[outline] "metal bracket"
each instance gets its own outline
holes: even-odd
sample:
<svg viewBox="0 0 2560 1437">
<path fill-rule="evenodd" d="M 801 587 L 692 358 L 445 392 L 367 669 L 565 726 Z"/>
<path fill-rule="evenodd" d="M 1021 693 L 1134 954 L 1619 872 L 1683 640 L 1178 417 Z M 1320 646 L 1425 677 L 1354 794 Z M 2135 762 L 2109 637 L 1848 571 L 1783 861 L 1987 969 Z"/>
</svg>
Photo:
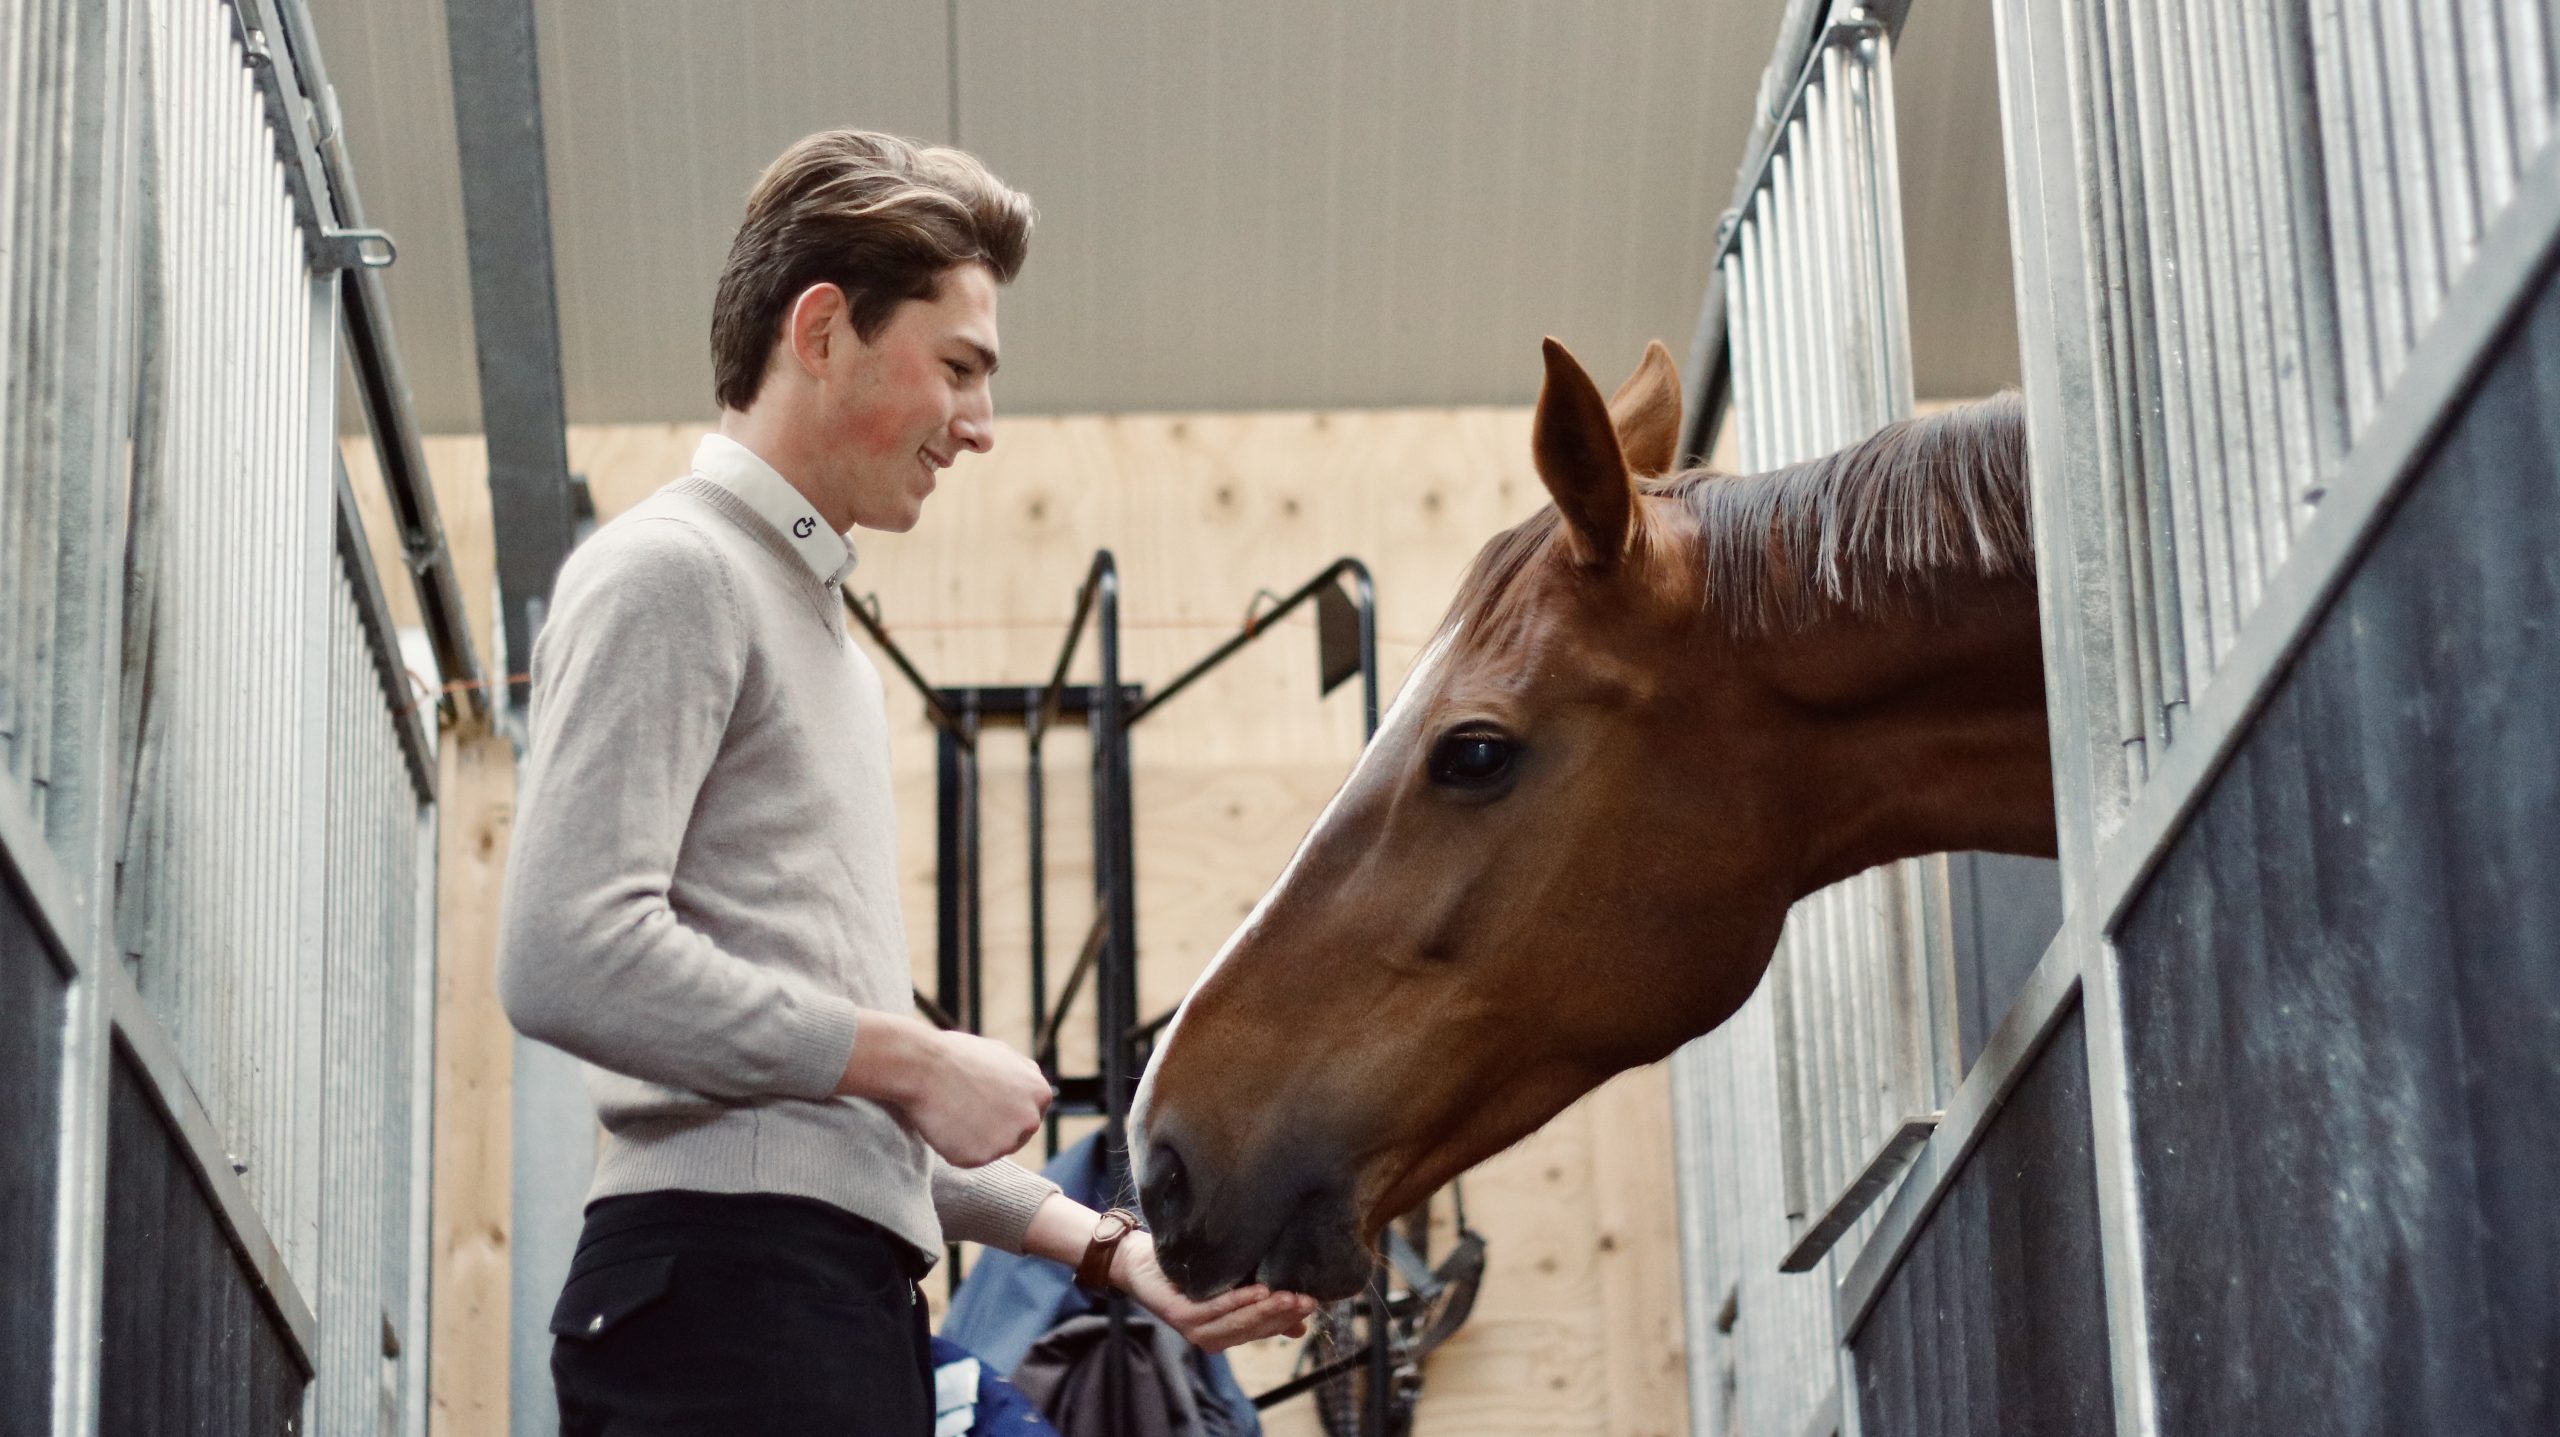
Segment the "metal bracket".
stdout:
<svg viewBox="0 0 2560 1437">
<path fill-rule="evenodd" d="M 397 259 L 397 245 L 386 232 L 375 229 L 349 229 L 321 228 L 315 233 L 310 247 L 314 271 L 333 272 L 354 269 L 382 269 L 391 266 Z"/>
<path fill-rule="evenodd" d="M 1809 1272 L 1891 1184 L 1940 1124 L 1943 1112 L 1906 1118 L 1885 1141 L 1860 1174 L 1782 1260 L 1779 1271 L 1790 1273 Z"/>
</svg>

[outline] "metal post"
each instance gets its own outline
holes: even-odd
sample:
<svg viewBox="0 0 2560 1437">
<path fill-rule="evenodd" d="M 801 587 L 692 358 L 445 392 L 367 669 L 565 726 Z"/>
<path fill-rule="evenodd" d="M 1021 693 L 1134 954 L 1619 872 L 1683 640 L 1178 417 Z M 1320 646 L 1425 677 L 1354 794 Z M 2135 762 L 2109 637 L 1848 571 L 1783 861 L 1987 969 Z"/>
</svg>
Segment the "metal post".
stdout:
<svg viewBox="0 0 2560 1437">
<path fill-rule="evenodd" d="M 1026 697 L 1026 793 L 1030 1033 L 1034 1035 L 1034 1057 L 1053 1086 L 1060 1078 L 1055 1060 L 1035 1040 L 1048 1024 L 1047 997 L 1045 863 L 1045 782 L 1043 745 L 1048 715 L 1037 697 Z M 1060 1147 L 1059 1117 L 1053 1108 L 1044 1122 L 1044 1158 L 1054 1159 Z"/>
<path fill-rule="evenodd" d="M 936 976 L 934 998 L 942 1012 L 957 1017 L 962 1003 L 966 908 L 961 877 L 965 862 L 966 783 L 961 767 L 963 755 L 958 734 L 948 727 L 936 729 L 937 877 Z"/>
<path fill-rule="evenodd" d="M 519 719 L 527 702 L 532 645 L 556 574 L 573 541 L 573 507 L 565 446 L 565 411 L 535 30 L 531 0 L 449 0 L 447 17 L 483 416 L 505 631 L 507 692 Z"/>
</svg>

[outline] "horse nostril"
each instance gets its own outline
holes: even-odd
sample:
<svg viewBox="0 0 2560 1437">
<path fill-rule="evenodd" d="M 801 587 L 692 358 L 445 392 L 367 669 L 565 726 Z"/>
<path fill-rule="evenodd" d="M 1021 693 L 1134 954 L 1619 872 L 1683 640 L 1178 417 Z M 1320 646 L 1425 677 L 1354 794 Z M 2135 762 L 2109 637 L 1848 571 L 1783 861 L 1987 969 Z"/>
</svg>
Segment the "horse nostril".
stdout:
<svg viewBox="0 0 2560 1437">
<path fill-rule="evenodd" d="M 1168 1143 L 1158 1143 L 1149 1155 L 1147 1176 L 1140 1194 L 1142 1208 L 1153 1229 L 1163 1232 L 1178 1223 L 1187 1209 L 1190 1186 L 1186 1167 L 1178 1151 Z"/>
</svg>

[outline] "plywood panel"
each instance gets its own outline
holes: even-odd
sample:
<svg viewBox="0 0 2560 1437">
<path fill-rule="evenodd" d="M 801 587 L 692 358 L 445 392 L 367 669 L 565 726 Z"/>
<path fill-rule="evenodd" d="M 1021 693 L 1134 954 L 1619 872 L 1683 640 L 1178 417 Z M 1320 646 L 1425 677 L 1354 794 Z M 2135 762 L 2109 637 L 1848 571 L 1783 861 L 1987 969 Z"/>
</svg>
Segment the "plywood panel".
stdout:
<svg viewBox="0 0 2560 1437">
<path fill-rule="evenodd" d="M 1234 631 L 1257 590 L 1288 591 L 1342 554 L 1364 558 L 1377 576 L 1382 666 L 1388 695 L 1432 631 L 1469 560 L 1485 540 L 1545 502 L 1528 460 L 1525 408 L 1080 417 L 1005 421 L 995 451 L 952 469 L 915 533 L 861 536 L 852 592 L 877 596 L 892 634 L 936 683 L 1037 683 L 1047 675 L 1093 550 L 1114 548 L 1123 582 L 1124 678 L 1166 679 Z M 1473 1322 L 1431 1365 L 1423 1433 L 1580 1433 L 1651 1437 L 1686 1431 L 1667 1100 L 1659 1072 L 1615 1083 L 1473 1175 L 1469 1214 L 1491 1240 L 1492 1268 Z M 1362 736 L 1355 685 L 1317 700 L 1312 622 L 1302 614 L 1150 719 L 1133 734 L 1144 1011 L 1174 1004 L 1276 874 L 1355 760 Z M 995 732 L 983 748 L 985 921 L 988 1031 L 1017 1044 L 1028 1040 L 1026 756 L 1019 733 Z M 1061 982 L 1092 910 L 1084 738 L 1075 730 L 1054 737 L 1046 761 L 1050 982 Z M 917 700 L 890 674 L 894 755 L 911 958 L 921 984 L 932 974 L 934 745 Z M 687 470 L 698 427 L 619 426 L 572 429 L 570 455 L 608 519 Z M 1285 1379 L 1294 1345 L 1282 1340 L 1235 1354 L 1249 1389 Z M 1315 1432 L 1312 1407 L 1301 1400 L 1268 1414 L 1274 1437 Z M 1091 1063 L 1090 1007 L 1067 1029 L 1070 1066 Z M 1096 673 L 1089 643 L 1076 677 Z"/>
</svg>

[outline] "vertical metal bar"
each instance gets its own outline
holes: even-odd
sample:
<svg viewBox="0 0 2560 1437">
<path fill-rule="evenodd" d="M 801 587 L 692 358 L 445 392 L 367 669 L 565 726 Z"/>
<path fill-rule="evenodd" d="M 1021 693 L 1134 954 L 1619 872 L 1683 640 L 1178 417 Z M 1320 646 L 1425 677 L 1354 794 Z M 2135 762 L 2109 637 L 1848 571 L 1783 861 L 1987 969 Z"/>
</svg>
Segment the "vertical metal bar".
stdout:
<svg viewBox="0 0 2560 1437">
<path fill-rule="evenodd" d="M 2117 583 L 2110 586 L 2107 610 L 2114 671 L 2115 732 L 2123 752 L 2128 787 L 2141 785 L 2157 748 L 2168 742 L 2162 685 L 2163 615 L 2154 592 L 2154 567 L 2164 556 L 2152 552 L 2147 497 L 2157 486 L 2148 483 L 2137 431 L 2144 407 L 2137 400 L 2142 325 L 2135 318 L 2140 270 L 2128 218 L 2139 213 L 2140 168 L 2124 159 L 2123 89 L 2107 59 L 2106 0 L 2092 0 L 2085 51 L 2077 60 L 2086 79 L 2076 92 L 2084 111 L 2072 122 L 2095 201 L 2089 256 L 2092 282 L 2086 322 L 2099 402 L 2092 408 L 2094 479 L 2110 501 L 2101 512 Z"/>
<path fill-rule="evenodd" d="M 2380 0 L 2371 7 L 2371 20 L 2379 32 L 2375 48 L 2380 71 L 2380 117 L 2388 129 L 2403 208 L 2396 218 L 2407 267 L 2408 345 L 2424 334 L 2439 309 L 2455 260 L 2441 238 L 2437 209 L 2454 201 L 2446 186 L 2456 179 L 2436 162 L 2444 141 L 2434 133 L 2436 117 L 2429 104 L 2423 68 L 2431 40 L 2421 32 L 2416 0 Z"/>
<path fill-rule="evenodd" d="M 1761 380 L 1750 341 L 1752 297 L 1746 280 L 1741 248 L 1737 247 L 1724 255 L 1719 263 L 1727 297 L 1727 360 L 1738 468 L 1747 471 L 1752 467 L 1748 456 L 1757 422 L 1752 413 Z"/>
<path fill-rule="evenodd" d="M 2259 561 L 2246 325 L 2238 290 L 2238 270 L 2247 262 L 2236 234 L 2226 120 L 2233 118 L 2231 93 L 2222 90 L 2216 14 L 2227 16 L 2233 7 L 2210 0 L 2176 0 L 2182 23 L 2184 64 L 2195 167 L 2194 197 L 2199 208 L 2196 230 L 2209 334 L 2210 377 L 2202 409 L 2213 416 L 2211 443 L 2199 434 L 2199 447 L 2220 490 L 2212 513 L 2219 517 L 2229 574 L 2228 641 L 2232 641 L 2262 592 L 2263 568 Z"/>
<path fill-rule="evenodd" d="M 980 735 L 978 695 L 971 689 L 963 719 L 967 740 L 961 754 L 964 849 L 963 853 L 964 929 L 962 1008 L 947 1008 L 971 1033 L 984 1033 L 983 991 L 983 885 L 982 880 L 983 810 L 977 742 Z"/>
<path fill-rule="evenodd" d="M 2374 291 L 2364 229 L 2366 175 L 2378 166 L 2365 156 L 2350 102 L 2340 0 L 2309 0 L 2304 8 L 2278 7 L 2279 53 L 2296 84 L 2308 74 L 2308 113 L 2318 119 L 2317 149 L 2306 155 L 2298 148 L 2288 156 L 2295 185 L 2302 185 L 2306 168 L 2317 187 L 2322 227 L 2300 237 L 2301 254 L 2314 247 L 2334 255 L 2332 302 L 2337 318 L 2346 414 L 2339 428 L 2340 456 L 2346 436 L 2361 425 L 2378 402 L 2382 318 L 2373 308 Z M 2310 200 L 2297 189 L 2296 218 L 2307 218 Z"/>
<path fill-rule="evenodd" d="M 962 874 L 966 851 L 964 789 L 959 742 L 950 730 L 936 727 L 936 873 L 937 877 L 935 1002 L 944 1013 L 956 1015 L 961 999 L 966 910 Z M 945 702 L 957 701 L 958 695 L 945 690 Z"/>
<path fill-rule="evenodd" d="M 2174 182 L 2168 197 L 2152 192 L 2145 227 L 2147 250 L 2140 263 L 2151 281 L 2152 332 L 2148 350 L 2156 364 L 2162 445 L 2157 469 L 2166 491 L 2171 528 L 2162 543 L 2175 565 L 2181 691 L 2193 693 L 2211 669 L 2211 635 L 2207 615 L 2204 545 L 2191 407 L 2187 310 L 2178 277 L 2182 272 L 2178 237 L 2181 216 L 2192 211 L 2175 197 Z M 2173 172 L 2158 40 L 2151 16 L 2128 4 L 2121 33 L 2131 70 L 2142 170 L 2149 185 L 2172 179 Z"/>
<path fill-rule="evenodd" d="M 2165 111 L 2163 134 L 2177 221 L 2174 277 L 2183 325 L 2181 365 L 2188 432 L 2187 476 L 2195 494 L 2206 639 L 2203 668 L 2190 678 L 2199 687 L 2237 636 L 2238 595 L 2221 410 L 2224 379 L 2220 369 L 2220 330 L 2213 300 L 2216 265 L 2211 236 L 2215 217 L 2192 122 L 2197 107 L 2212 102 L 2197 92 L 2188 41 L 2193 31 L 2188 10 L 2192 0 L 2165 0 L 2154 12 L 2158 28 L 2157 55 Z"/>
<path fill-rule="evenodd" d="M 1805 336 L 1811 384 L 1804 400 L 1811 444 L 1819 450 L 1842 444 L 1848 421 L 1842 359 L 1847 326 L 1838 283 L 1847 265 L 1842 255 L 1843 236 L 1834 191 L 1838 169 L 1831 114 L 1826 102 L 1839 51 L 1827 43 L 1818 50 L 1815 62 L 1820 77 L 1807 87 L 1801 101 L 1797 178 L 1805 220 L 1802 255 L 1809 323 Z"/>
<path fill-rule="evenodd" d="M 2506 66 L 2506 96 L 2512 118 L 2515 154 L 2518 171 L 2539 154 L 2551 135 L 2551 26 L 2540 0 L 2504 0 L 2501 6 L 2502 42 L 2499 49 Z"/>
<path fill-rule="evenodd" d="M 1740 367 L 1747 363 L 1753 371 L 1749 384 L 1750 410 L 1744 417 L 1737 444 L 1737 466 L 1747 473 L 1771 468 L 1771 411 L 1779 374 L 1767 337 L 1770 300 L 1762 251 L 1762 200 L 1755 196 L 1752 213 L 1745 216 L 1733 260 L 1738 261 L 1742 287 L 1748 296 L 1740 311 L 1748 326 L 1743 332 L 1745 351 L 1735 359 L 1737 393 L 1744 393 Z"/>
<path fill-rule="evenodd" d="M 405 1173 L 407 1244 L 406 1332 L 403 1347 L 403 1437 L 427 1437 L 428 1377 L 432 1363 L 431 1289 L 434 1104 L 436 1062 L 437 914 L 440 805 L 420 804 L 411 859 L 414 875 L 411 946 L 409 1152 Z"/>
<path fill-rule="evenodd" d="M 102 983 L 114 962 L 115 739 L 119 725 L 118 664 L 111 661 L 121 626 L 122 494 L 116 486 L 132 368 L 123 305 L 136 288 L 131 271 L 143 258 L 127 208 L 143 163 L 130 107 L 153 102 L 142 60 L 146 37 L 141 15 L 123 0 L 56 7 L 87 61 L 89 114 L 59 128 L 87 149 L 90 191 L 81 209 L 98 215 L 94 248 L 60 258 L 92 266 L 84 308 L 97 353 L 80 377 L 95 386 L 90 414 L 71 405 L 64 430 L 89 435 L 64 458 L 88 502 L 68 509 L 66 531 L 50 536 L 19 527 L 14 543 L 60 544 L 55 575 L 87 586 L 96 638 L 76 640 L 57 699 L 66 738 L 84 756 L 71 766 L 85 781 L 61 786 L 59 812 L 37 814 L 92 915 L 80 972 L 66 985 L 56 1159 L 50 1430 L 57 1437 L 85 1434 L 97 1423 L 97 1335 L 101 1332 L 107 1111 L 113 1047 Z M 19 159 L 30 138 L 56 132 L 32 111 L 31 86 L 0 82 L 0 114 L 10 171 L 0 199 L 0 248 L 27 253 Z M 26 519 L 27 474 L 19 467 L 35 415 L 22 408 L 0 419 L 0 564 L 22 569 L 8 526 Z M 17 81 L 31 55 L 36 6 L 18 6 L 9 15 L 0 75 Z M 16 335 L 21 290 L 15 275 L 0 272 L 0 322 Z M 0 354 L 0 393 L 18 394 L 13 367 L 34 357 Z M 0 648 L 0 689 L 18 684 L 25 672 L 8 649 Z M 0 628 L 16 628 L 20 606 L 0 610 Z"/>
<path fill-rule="evenodd" d="M 1096 869 L 1111 930 L 1097 976 L 1096 993 L 1106 1120 L 1105 1158 L 1106 1188 L 1115 1195 L 1127 1184 L 1126 1124 L 1135 1076 L 1129 1059 L 1135 1011 L 1136 933 L 1128 748 L 1120 674 L 1118 584 L 1115 561 L 1107 550 L 1096 556 L 1088 581 L 1096 587 L 1101 690 L 1092 711 L 1096 753 L 1094 789 L 1097 813 Z M 1127 1348 L 1127 1303 L 1116 1291 L 1107 1297 L 1113 1360 L 1106 1364 L 1106 1416 L 1111 1431 L 1124 1430 L 1130 1387 Z"/>
<path fill-rule="evenodd" d="M 1764 257 L 1769 266 L 1772 347 L 1780 379 L 1772 408 L 1772 451 L 1765 463 L 1773 466 L 1792 462 L 1802 455 L 1803 436 L 1799 414 L 1807 391 L 1800 347 L 1805 325 L 1801 317 L 1803 301 L 1799 256 L 1802 228 L 1794 209 L 1795 165 L 1791 128 L 1789 146 L 1771 161 L 1767 202 L 1770 222 L 1762 237 Z"/>
<path fill-rule="evenodd" d="M 2483 229 L 2512 199 L 2519 168 L 2508 98 L 2498 0 L 2461 0 L 2457 35 L 2461 77 L 2453 92 L 2467 103 L 2471 169 L 2479 207 L 2478 222 Z"/>
<path fill-rule="evenodd" d="M 2088 192 L 2088 175 L 2060 118 L 2074 113 L 2074 94 L 2090 81 L 2074 61 L 2100 53 L 2074 32 L 2090 16 L 2072 0 L 1996 0 L 1995 18 L 2028 424 L 2049 692 L 2055 731 L 2055 779 L 2066 908 L 2086 905 L 2096 881 L 2095 830 L 2124 805 L 2093 739 L 2104 656 L 2089 652 L 2107 641 L 2095 614 L 2108 595 L 2090 592 L 2106 507 L 2095 487 L 2081 417 L 2106 399 L 2088 387 L 2094 368 L 2078 318 L 2096 302 L 2087 291 L 2097 272 L 2089 259 L 2097 210 Z M 2103 1069 L 2093 1058 L 2091 1076 L 2102 1263 L 2116 1430 L 2120 1437 L 2155 1437 L 2159 1433 L 2127 1100 L 2120 1063 Z M 2089 1013 L 2090 1053 L 2121 1053 L 2120 1012 L 2109 1002 Z M 2063 938 L 2085 954 L 2100 948 L 2086 929 Z"/>
<path fill-rule="evenodd" d="M 2365 272 L 2373 320 L 2374 397 L 2377 401 L 2396 376 L 2413 339 L 2411 292 L 2415 264 L 2406 250 L 2400 227 L 2403 209 L 2417 197 L 2402 193 L 2400 150 L 2404 139 L 2394 133 L 2373 6 L 2367 3 L 2346 3 L 2335 6 L 2331 38 L 2343 60 L 2344 88 L 2335 100 L 2354 129 L 2362 237 L 2368 254 Z M 2358 429 L 2371 412 L 2356 415 Z M 2325 9 L 2336 0 L 2314 0 Z"/>
<path fill-rule="evenodd" d="M 1786 917 L 1777 951 L 1763 980 L 1769 995 L 1769 1021 L 1772 1032 L 1783 1217 L 1791 1224 L 1806 1219 L 1813 1210 L 1812 1189 L 1819 1176 L 1808 1171 L 1811 1149 L 1805 1133 L 1812 1114 L 1803 1099 L 1804 1082 L 1796 1035 L 1799 935 L 1810 911 L 1801 901 Z"/>
<path fill-rule="evenodd" d="M 1879 215 L 1867 231 L 1876 247 L 1875 264 L 1881 302 L 1878 314 L 1884 330 L 1883 355 L 1887 376 L 1883 387 L 1884 409 L 1879 420 L 1909 415 L 1915 404 L 1915 378 L 1911 354 L 1907 266 L 1904 248 L 1895 95 L 1891 49 L 1882 36 L 1869 34 L 1859 41 L 1861 69 L 1867 78 L 1872 140 L 1869 157 L 1872 168 L 1871 193 Z"/>
<path fill-rule="evenodd" d="M 1026 748 L 1026 809 L 1028 886 L 1029 1032 L 1033 1036 L 1034 1058 L 1054 1087 L 1060 1074 L 1054 1056 L 1041 1047 L 1037 1037 L 1047 1030 L 1048 1008 L 1046 886 L 1046 833 L 1044 740 L 1047 714 L 1036 690 L 1028 692 L 1025 710 Z M 1060 1147 L 1059 1117 L 1053 1107 L 1043 1123 L 1044 1158 L 1054 1159 Z"/>
</svg>

